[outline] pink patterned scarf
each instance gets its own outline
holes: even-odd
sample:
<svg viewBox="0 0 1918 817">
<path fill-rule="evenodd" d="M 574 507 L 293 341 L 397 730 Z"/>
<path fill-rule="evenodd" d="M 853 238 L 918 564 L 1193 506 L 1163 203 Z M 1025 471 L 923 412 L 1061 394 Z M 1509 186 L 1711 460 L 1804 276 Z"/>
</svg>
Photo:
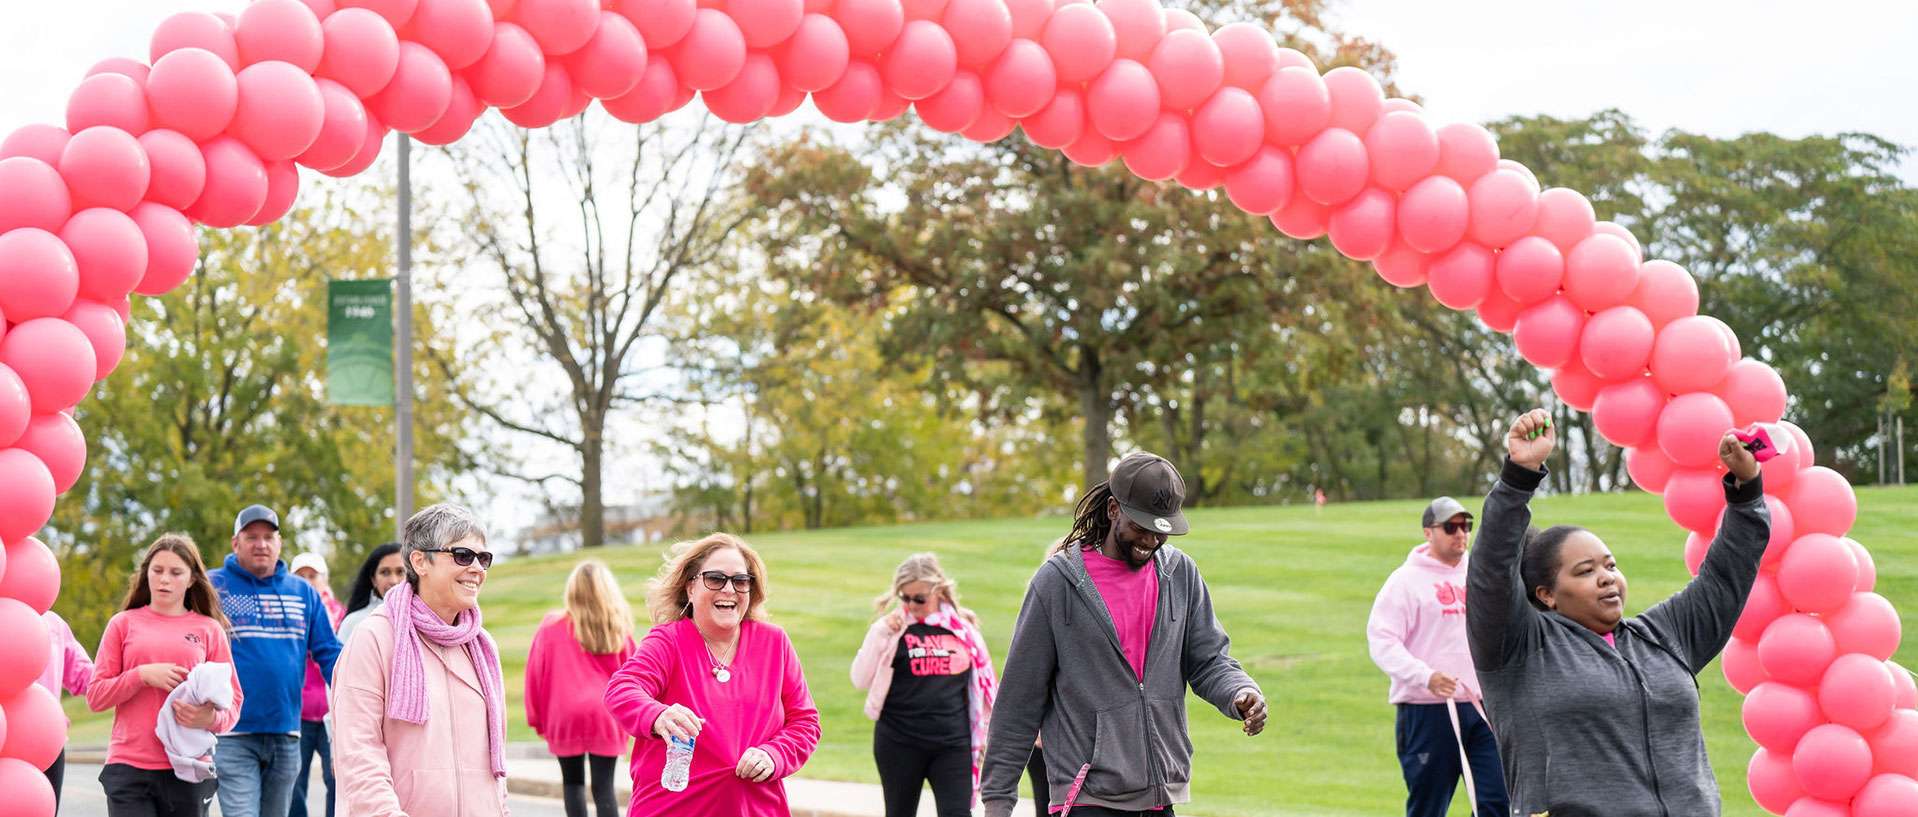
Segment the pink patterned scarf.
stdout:
<svg viewBox="0 0 1918 817">
<path fill-rule="evenodd" d="M 461 612 L 453 625 L 446 624 L 416 594 L 409 582 L 401 582 L 386 593 L 383 608 L 393 625 L 394 651 L 388 682 L 388 717 L 415 724 L 424 724 L 428 714 L 427 694 L 420 643 L 421 636 L 442 647 L 463 646 L 479 680 L 481 693 L 486 703 L 492 770 L 496 778 L 506 776 L 503 754 L 504 736 L 503 677 L 494 641 L 484 630 L 480 611 L 476 608 Z"/>
<path fill-rule="evenodd" d="M 991 711 L 996 695 L 996 676 L 983 637 L 975 626 L 949 604 L 943 604 L 940 610 L 925 618 L 923 623 L 944 628 L 955 634 L 966 646 L 972 665 L 972 681 L 968 688 L 968 711 L 971 728 L 972 763 L 974 806 L 978 803 L 980 775 Z"/>
</svg>

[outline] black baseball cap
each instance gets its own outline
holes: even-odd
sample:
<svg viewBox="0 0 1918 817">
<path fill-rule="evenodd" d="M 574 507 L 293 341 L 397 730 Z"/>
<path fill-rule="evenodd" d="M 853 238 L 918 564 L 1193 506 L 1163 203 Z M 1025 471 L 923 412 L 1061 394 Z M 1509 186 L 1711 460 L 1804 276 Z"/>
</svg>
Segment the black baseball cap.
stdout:
<svg viewBox="0 0 1918 817">
<path fill-rule="evenodd" d="M 280 523 L 276 513 L 271 509 L 261 504 L 254 504 L 243 509 L 236 518 L 234 526 L 234 535 L 238 535 L 246 526 L 254 522 L 264 521 L 273 526 L 276 531 L 280 528 Z"/>
<path fill-rule="evenodd" d="M 1171 463 L 1162 457 L 1145 452 L 1135 452 L 1125 456 L 1113 469 L 1109 482 L 1109 486 L 1121 509 L 1132 521 L 1146 530 L 1166 535 L 1185 535 L 1190 528 L 1182 510 L 1185 488 L 1181 475 Z"/>
</svg>

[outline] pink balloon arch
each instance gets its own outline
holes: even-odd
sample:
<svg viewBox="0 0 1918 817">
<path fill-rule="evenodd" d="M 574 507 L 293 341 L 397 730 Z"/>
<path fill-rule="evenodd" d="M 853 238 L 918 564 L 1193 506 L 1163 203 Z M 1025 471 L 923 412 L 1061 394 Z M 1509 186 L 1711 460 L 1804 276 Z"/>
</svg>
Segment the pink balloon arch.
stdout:
<svg viewBox="0 0 1918 817">
<path fill-rule="evenodd" d="M 1214 191 L 1297 240 L 1323 237 L 1398 288 L 1425 286 L 1445 308 L 1474 311 L 1533 364 L 1554 370 L 1554 391 L 1626 452 L 1632 481 L 1663 496 L 1670 518 L 1691 533 L 1684 551 L 1695 571 L 1724 506 L 1714 445 L 1724 429 L 1770 422 L 1783 453 L 1763 467 L 1775 526 L 1760 578 L 1722 661 L 1757 749 L 1749 765 L 1751 795 L 1770 813 L 1885 817 L 1918 812 L 1918 687 L 1891 659 L 1902 634 L 1893 604 L 1873 591 L 1876 570 L 1866 549 L 1849 538 L 1856 498 L 1840 474 L 1814 464 L 1810 438 L 1786 421 L 1787 388 L 1772 367 L 1741 355 L 1739 340 L 1722 321 L 1698 314 L 1698 288 L 1681 266 L 1642 258 L 1641 244 L 1570 188 L 1543 189 L 1528 168 L 1501 157 L 1493 135 L 1475 124 L 1434 125 L 1412 101 L 1386 98 L 1374 77 L 1351 67 L 1324 72 L 1257 26 L 1240 22 L 1211 31 L 1193 15 L 1146 0 L 539 0 L 257 0 L 236 17 L 184 12 L 154 31 L 148 62 L 115 58 L 97 64 L 70 96 L 65 126 L 26 125 L 0 144 L 0 562 L 0 711 L 0 817 L 52 815 L 53 797 L 42 775 L 66 737 L 57 702 L 33 684 L 51 650 L 40 617 L 58 593 L 59 566 L 35 534 L 83 469 L 86 442 L 68 412 L 122 359 L 131 294 L 161 295 L 193 274 L 199 229 L 269 224 L 290 211 L 302 168 L 344 178 L 368 168 L 390 130 L 439 146 L 459 140 L 489 107 L 523 128 L 542 128 L 599 102 L 612 117 L 640 124 L 700 99 L 716 117 L 740 123 L 792 113 L 806 99 L 834 122 L 885 121 L 912 109 L 930 128 L 987 143 L 1022 128 L 1029 140 L 1091 167 L 1119 159 L 1139 177 Z"/>
</svg>

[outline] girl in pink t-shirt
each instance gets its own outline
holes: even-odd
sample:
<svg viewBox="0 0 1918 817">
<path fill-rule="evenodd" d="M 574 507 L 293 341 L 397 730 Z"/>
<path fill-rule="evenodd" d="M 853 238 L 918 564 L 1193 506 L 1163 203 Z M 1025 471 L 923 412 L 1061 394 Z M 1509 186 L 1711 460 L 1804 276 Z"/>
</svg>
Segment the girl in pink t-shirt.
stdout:
<svg viewBox="0 0 1918 817">
<path fill-rule="evenodd" d="M 598 817 L 618 817 L 614 778 L 617 757 L 626 751 L 630 740 L 606 709 L 604 692 L 612 675 L 637 649 L 632 634 L 632 614 L 610 569 L 597 559 L 579 563 L 568 578 L 564 595 L 564 611 L 548 614 L 533 637 L 526 665 L 524 705 L 529 725 L 543 738 L 561 766 L 563 802 L 568 817 L 586 817 L 586 766 L 592 770 L 592 798 Z"/>
<path fill-rule="evenodd" d="M 177 702 L 170 708 L 164 706 L 169 692 L 184 681 L 195 666 L 205 662 L 231 662 L 226 621 L 195 544 L 183 534 L 164 534 L 148 548 L 121 610 L 108 623 L 96 654 L 95 674 L 85 696 L 92 711 L 116 710 L 106 762 L 100 777 L 108 802 L 108 817 L 154 813 L 157 805 L 174 814 L 206 814 L 218 784 L 213 780 L 190 783 L 177 777 L 155 730 L 158 717 L 173 717 L 180 725 L 219 733 L 231 729 L 238 719 L 243 698 L 237 674 L 232 676 L 233 704 L 228 710 Z"/>
</svg>

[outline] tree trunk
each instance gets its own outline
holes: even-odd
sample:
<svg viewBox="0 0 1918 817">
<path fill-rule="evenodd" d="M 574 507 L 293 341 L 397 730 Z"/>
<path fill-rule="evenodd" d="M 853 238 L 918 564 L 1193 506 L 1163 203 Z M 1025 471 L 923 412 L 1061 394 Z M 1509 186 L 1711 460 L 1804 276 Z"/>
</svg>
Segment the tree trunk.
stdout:
<svg viewBox="0 0 1918 817">
<path fill-rule="evenodd" d="M 1083 423 L 1082 437 L 1083 451 L 1083 483 L 1087 490 L 1109 479 L 1108 463 L 1111 453 L 1110 425 L 1113 412 L 1108 390 L 1104 386 L 1102 373 L 1097 359 L 1088 351 L 1081 364 L 1079 393 Z"/>
<path fill-rule="evenodd" d="M 590 413 L 582 418 L 584 422 L 580 450 L 582 470 L 580 515 L 579 520 L 582 548 L 596 548 L 605 545 L 604 505 L 602 476 L 604 447 L 602 432 L 604 415 Z"/>
</svg>

